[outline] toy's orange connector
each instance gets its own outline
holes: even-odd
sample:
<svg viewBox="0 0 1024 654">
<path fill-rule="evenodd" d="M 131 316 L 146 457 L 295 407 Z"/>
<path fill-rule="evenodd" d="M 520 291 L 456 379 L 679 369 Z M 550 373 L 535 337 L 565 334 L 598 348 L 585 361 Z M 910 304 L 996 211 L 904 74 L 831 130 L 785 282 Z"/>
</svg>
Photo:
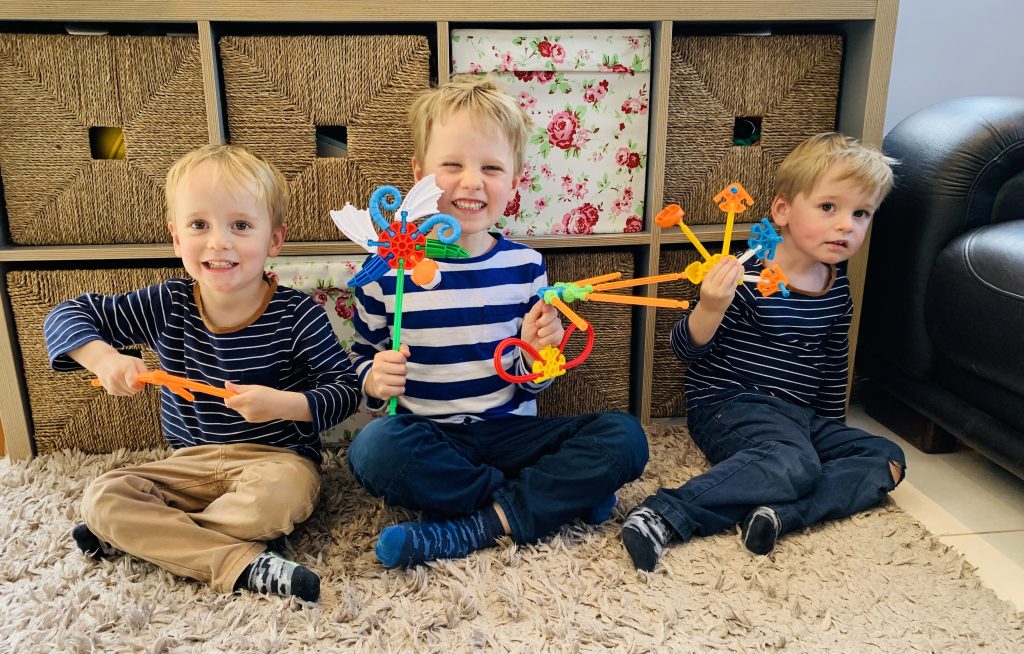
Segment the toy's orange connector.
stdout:
<svg viewBox="0 0 1024 654">
<path fill-rule="evenodd" d="M 236 392 L 223 388 L 216 387 L 169 374 L 162 370 L 156 370 L 140 373 L 137 378 L 138 382 L 164 386 L 187 401 L 194 401 L 195 397 L 189 390 L 227 399 L 238 394 Z M 97 387 L 102 385 L 99 379 L 92 379 L 91 384 Z"/>
</svg>

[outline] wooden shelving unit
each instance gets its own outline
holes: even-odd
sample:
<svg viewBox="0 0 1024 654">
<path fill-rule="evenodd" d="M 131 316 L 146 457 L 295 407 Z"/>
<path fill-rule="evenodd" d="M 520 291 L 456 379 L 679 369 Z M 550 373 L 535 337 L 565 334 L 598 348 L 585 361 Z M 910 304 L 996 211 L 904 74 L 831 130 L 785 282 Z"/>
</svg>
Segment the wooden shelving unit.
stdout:
<svg viewBox="0 0 1024 654">
<path fill-rule="evenodd" d="M 7 0 L 0 7 L 0 32 L 57 31 L 61 23 L 184 25 L 199 35 L 210 142 L 224 142 L 226 133 L 215 42 L 222 24 L 251 25 L 255 34 L 263 24 L 328 24 L 369 26 L 395 24 L 436 24 L 435 60 L 440 63 L 433 73 L 441 81 L 448 79 L 449 35 L 453 26 L 470 24 L 504 27 L 523 25 L 585 27 L 588 23 L 641 25 L 651 28 L 653 43 L 649 142 L 648 152 L 645 231 L 629 234 L 535 237 L 519 239 L 538 250 L 576 248 L 627 248 L 638 254 L 636 276 L 656 274 L 662 244 L 684 244 L 682 234 L 663 234 L 650 224 L 663 203 L 667 116 L 672 34 L 704 29 L 718 33 L 759 31 L 779 24 L 842 33 L 845 41 L 837 128 L 870 144 L 880 145 L 899 0 L 690 0 L 615 2 L 596 0 L 587 4 L 554 0 L 542 4 L 520 0 L 497 3 L 476 0 L 427 2 L 403 0 L 385 3 L 351 0 L 302 0 L 254 3 L 237 0 L 181 0 L 174 2 L 115 0 L 99 3 L 84 0 L 52 1 Z M 124 264 L 174 258 L 169 244 L 150 244 L 68 246 L 32 246 L 0 245 L 0 412 L 10 455 L 18 460 L 33 456 L 31 424 L 7 290 L 3 280 L 11 267 L 39 267 L 108 261 Z M 631 409 L 644 423 L 650 420 L 655 310 L 637 308 L 634 317 Z M 350 243 L 297 242 L 286 245 L 284 255 L 354 255 L 362 250 Z M 851 341 L 851 361 L 855 348 L 868 246 L 848 265 L 856 306 Z M 712 243 L 723 238 L 721 226 L 694 226 L 701 240 Z M 743 237 L 747 226 L 737 225 L 736 238 Z"/>
</svg>

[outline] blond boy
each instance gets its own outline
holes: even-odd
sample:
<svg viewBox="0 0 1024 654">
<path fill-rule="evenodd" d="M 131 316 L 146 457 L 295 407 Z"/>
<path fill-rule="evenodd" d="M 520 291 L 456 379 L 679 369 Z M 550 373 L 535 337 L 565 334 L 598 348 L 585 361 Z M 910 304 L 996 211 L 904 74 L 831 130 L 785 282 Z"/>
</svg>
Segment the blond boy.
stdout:
<svg viewBox="0 0 1024 654">
<path fill-rule="evenodd" d="M 824 520 L 848 516 L 878 502 L 902 480 L 905 458 L 897 444 L 845 425 L 845 390 L 848 366 L 848 335 L 852 314 L 849 281 L 839 264 L 854 255 L 863 243 L 872 216 L 892 185 L 891 161 L 876 150 L 834 132 L 813 136 L 793 150 L 776 172 L 777 194 L 772 203 L 772 217 L 784 237 L 770 263 L 778 264 L 789 279 L 790 296 L 760 297 L 749 285 L 737 286 L 745 267 L 734 258 L 725 258 L 711 270 L 702 283 L 696 308 L 674 327 L 670 341 L 677 356 L 690 364 L 686 378 L 687 418 L 691 436 L 713 465 L 712 469 L 674 489 L 662 488 L 629 515 L 621 535 L 636 568 L 652 571 L 668 542 L 717 533 L 740 523 L 745 548 L 757 554 L 769 554 L 779 536 Z M 758 273 L 761 262 L 747 262 L 748 271 Z"/>
<path fill-rule="evenodd" d="M 460 77 L 423 95 L 409 110 L 415 148 L 413 170 L 417 179 L 432 173 L 441 189 L 440 211 L 456 217 L 463 228 L 458 241 L 470 258 L 440 260 L 441 286 L 429 291 L 415 289 L 404 296 L 401 352 L 391 351 L 390 330 L 393 321 L 395 282 L 393 274 L 357 289 L 356 342 L 352 349 L 365 394 L 379 405 L 397 395 L 399 415 L 377 419 L 359 434 L 347 453 L 354 476 L 368 491 L 389 503 L 427 512 L 429 520 L 399 524 L 383 530 L 376 544 L 376 555 L 385 566 L 408 566 L 435 559 L 460 557 L 492 544 L 505 533 L 517 542 L 530 542 L 549 534 L 576 517 L 600 522 L 610 515 L 618 487 L 640 476 L 648 456 L 646 438 L 635 418 L 617 412 L 557 418 L 537 418 L 535 395 L 550 383 L 509 383 L 495 373 L 494 349 L 502 339 L 517 335 L 537 349 L 559 343 L 564 330 L 553 308 L 538 300 L 537 291 L 548 283 L 539 253 L 491 231 L 512 196 L 522 170 L 528 120 L 516 101 L 488 80 Z M 520 351 L 508 350 L 502 364 L 514 374 L 526 375 L 532 360 Z"/>
<path fill-rule="evenodd" d="M 131 395 L 143 389 L 137 378 L 146 368 L 142 361 L 116 349 L 143 342 L 157 352 L 163 371 L 238 392 L 226 400 L 200 393 L 190 402 L 163 388 L 161 394 L 163 432 L 174 452 L 167 459 L 104 473 L 86 489 L 82 506 L 84 521 L 71 532 L 82 551 L 99 559 L 122 550 L 180 575 L 206 582 L 219 592 L 246 589 L 316 601 L 321 583 L 315 573 L 268 550 L 266 542 L 289 533 L 313 512 L 320 491 L 320 432 L 352 414 L 361 399 L 354 372 L 321 307 L 305 294 L 279 285 L 263 272 L 266 258 L 278 254 L 284 242 L 287 187 L 278 169 L 238 146 L 210 145 L 186 154 L 169 171 L 166 186 L 169 228 L 175 249 L 191 279 L 176 279 L 121 295 L 87 294 L 56 306 L 43 325 L 53 369 L 60 371 L 84 367 L 95 373 L 110 395 Z"/>
</svg>

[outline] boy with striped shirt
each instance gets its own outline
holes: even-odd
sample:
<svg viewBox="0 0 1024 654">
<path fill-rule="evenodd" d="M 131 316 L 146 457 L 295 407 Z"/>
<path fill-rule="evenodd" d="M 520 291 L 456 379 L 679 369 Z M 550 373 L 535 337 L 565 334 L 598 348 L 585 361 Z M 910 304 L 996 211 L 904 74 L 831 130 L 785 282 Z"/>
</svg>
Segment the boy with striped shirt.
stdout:
<svg viewBox="0 0 1024 654">
<path fill-rule="evenodd" d="M 176 279 L 121 295 L 87 294 L 56 306 L 43 325 L 52 367 L 59 371 L 88 368 L 111 395 L 132 395 L 143 389 L 136 377 L 147 369 L 142 361 L 115 349 L 143 343 L 156 351 L 162 369 L 172 374 L 237 392 L 225 400 L 198 392 L 190 402 L 163 387 L 161 394 L 163 432 L 174 452 L 164 460 L 112 471 L 94 480 L 85 493 L 81 510 L 85 521 L 71 532 L 82 551 L 98 559 L 122 550 L 180 575 L 205 582 L 221 593 L 244 589 L 317 601 L 321 582 L 315 573 L 268 550 L 266 542 L 289 533 L 312 513 L 320 493 L 320 432 L 347 418 L 361 401 L 355 373 L 322 308 L 302 292 L 280 286 L 263 272 L 265 259 L 278 254 L 284 242 L 288 194 L 285 180 L 276 167 L 238 146 L 210 145 L 187 154 L 172 166 L 167 177 L 168 224 L 175 249 L 191 279 Z"/>
<path fill-rule="evenodd" d="M 391 396 L 398 396 L 398 416 L 378 418 L 360 432 L 347 453 L 354 476 L 368 491 L 390 503 L 425 512 L 432 519 L 390 526 L 381 532 L 375 549 L 378 559 L 388 567 L 461 556 L 492 544 L 503 534 L 522 544 L 542 538 L 576 517 L 601 522 L 610 516 L 618 487 L 640 476 L 648 457 L 646 438 L 636 419 L 623 413 L 600 413 L 558 418 L 537 418 L 535 395 L 552 382 L 510 384 L 495 373 L 494 348 L 506 337 L 519 336 L 536 349 L 560 343 L 564 330 L 554 308 L 538 300 L 537 291 L 548 283 L 540 253 L 490 231 L 513 195 L 522 171 L 529 120 L 516 101 L 488 80 L 472 77 L 455 79 L 423 95 L 410 109 L 415 154 L 413 168 L 416 180 L 433 173 L 443 193 L 438 210 L 459 219 L 462 229 L 458 244 L 468 252 L 469 258 L 440 260 L 441 282 L 433 291 L 406 285 L 403 303 L 401 351 L 391 351 L 395 273 L 356 290 L 354 358 L 368 401 L 381 408 Z M 533 360 L 521 350 L 508 350 L 502 363 L 516 375 L 528 374 Z"/>
<path fill-rule="evenodd" d="M 773 260 L 788 276 L 790 296 L 759 297 L 749 285 L 737 285 L 746 269 L 733 257 L 723 258 L 703 279 L 697 306 L 674 327 L 670 340 L 677 357 L 690 363 L 685 384 L 689 433 L 714 467 L 678 488 L 661 488 L 630 513 L 621 536 L 636 568 L 652 571 L 667 543 L 721 532 L 740 522 L 744 546 L 755 554 L 769 554 L 781 534 L 796 531 L 823 520 L 845 517 L 877 503 L 903 478 L 905 455 L 895 443 L 845 425 L 845 391 L 848 367 L 848 333 L 853 312 L 848 279 L 838 265 L 855 254 L 863 242 L 872 216 L 892 185 L 892 161 L 876 150 L 834 132 L 813 136 L 795 149 L 777 169 L 772 216 L 783 237 Z M 758 273 L 759 262 L 748 262 L 749 272 Z"/>
</svg>

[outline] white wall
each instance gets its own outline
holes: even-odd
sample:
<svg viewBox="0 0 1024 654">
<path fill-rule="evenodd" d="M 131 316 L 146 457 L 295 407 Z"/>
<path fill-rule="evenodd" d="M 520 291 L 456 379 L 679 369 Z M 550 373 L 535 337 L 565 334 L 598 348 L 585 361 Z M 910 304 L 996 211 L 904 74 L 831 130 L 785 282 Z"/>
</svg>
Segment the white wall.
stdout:
<svg viewBox="0 0 1024 654">
<path fill-rule="evenodd" d="M 942 100 L 971 95 L 1007 95 L 1024 96 L 1024 0 L 900 0 L 884 129 L 886 133 L 907 115 Z"/>
</svg>

